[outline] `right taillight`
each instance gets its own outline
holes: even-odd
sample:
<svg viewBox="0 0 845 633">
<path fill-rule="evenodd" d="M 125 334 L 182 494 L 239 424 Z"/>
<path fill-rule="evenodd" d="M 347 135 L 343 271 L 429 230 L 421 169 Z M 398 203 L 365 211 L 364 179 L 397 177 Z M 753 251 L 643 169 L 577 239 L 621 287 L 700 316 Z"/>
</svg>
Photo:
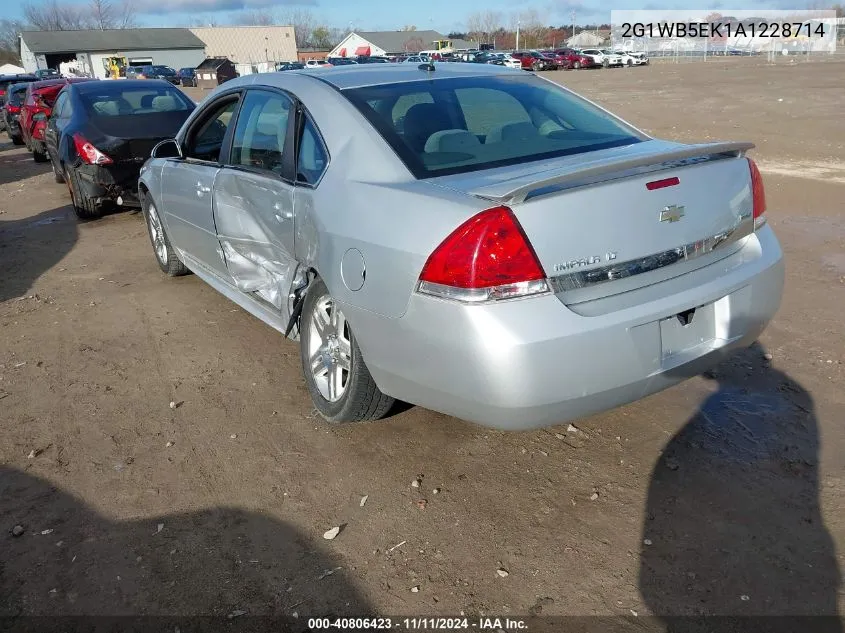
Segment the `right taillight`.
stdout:
<svg viewBox="0 0 845 633">
<path fill-rule="evenodd" d="M 472 303 L 516 298 L 550 292 L 545 273 L 516 218 L 508 207 L 501 206 L 480 212 L 455 229 L 430 255 L 420 275 L 419 292 L 443 298 Z"/>
<path fill-rule="evenodd" d="M 761 174 L 756 164 L 753 159 L 747 158 L 750 171 L 752 193 L 754 226 L 755 230 L 763 226 L 766 222 L 765 211 L 766 213 L 766 205 L 765 192 Z"/>
</svg>

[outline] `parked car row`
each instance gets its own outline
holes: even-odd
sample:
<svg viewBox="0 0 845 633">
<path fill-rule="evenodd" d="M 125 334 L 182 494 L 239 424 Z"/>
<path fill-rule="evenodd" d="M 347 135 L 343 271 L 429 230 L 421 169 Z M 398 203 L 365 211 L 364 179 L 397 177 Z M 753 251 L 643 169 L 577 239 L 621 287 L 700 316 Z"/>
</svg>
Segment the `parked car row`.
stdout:
<svg viewBox="0 0 845 633">
<path fill-rule="evenodd" d="M 65 79 L 59 78 L 11 85 L 9 101 L 3 106 L 3 117 L 8 123 L 7 131 L 14 144 L 27 146 L 36 162 L 50 162 L 57 183 L 66 183 L 77 216 L 86 219 L 99 217 L 109 204 L 138 208 L 137 185 L 141 167 L 150 156 L 153 147 L 162 140 L 173 137 L 197 105 L 168 80 L 157 79 L 109 81 L 85 78 Z"/>
<path fill-rule="evenodd" d="M 311 60 L 306 63 L 306 67 L 325 68 L 342 65 L 366 63 L 407 63 L 448 62 L 480 63 L 498 65 L 530 71 L 564 70 L 588 68 L 631 67 L 649 64 L 647 54 L 601 49 L 590 49 L 580 50 L 568 48 L 545 50 L 523 50 L 513 51 L 475 50 L 456 53 L 444 53 L 432 54 L 422 53 L 389 57 L 340 58 L 334 57 L 324 60 Z"/>
</svg>

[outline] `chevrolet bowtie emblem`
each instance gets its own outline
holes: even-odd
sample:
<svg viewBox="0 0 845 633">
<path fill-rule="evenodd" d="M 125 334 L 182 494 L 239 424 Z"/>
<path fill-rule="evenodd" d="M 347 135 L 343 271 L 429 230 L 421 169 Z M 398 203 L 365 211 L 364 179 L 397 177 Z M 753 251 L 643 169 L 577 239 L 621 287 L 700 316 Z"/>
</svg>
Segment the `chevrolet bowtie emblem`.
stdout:
<svg viewBox="0 0 845 633">
<path fill-rule="evenodd" d="M 685 214 L 685 206 L 670 205 L 672 206 L 667 206 L 660 212 L 659 221 L 662 222 L 670 222 L 670 223 L 679 221 Z"/>
</svg>

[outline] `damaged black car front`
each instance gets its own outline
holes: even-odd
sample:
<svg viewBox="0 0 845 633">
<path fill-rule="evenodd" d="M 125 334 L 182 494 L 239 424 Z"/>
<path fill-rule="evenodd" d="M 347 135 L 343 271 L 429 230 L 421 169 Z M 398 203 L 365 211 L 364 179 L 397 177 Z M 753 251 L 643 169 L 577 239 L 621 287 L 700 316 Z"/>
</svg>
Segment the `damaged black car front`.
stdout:
<svg viewBox="0 0 845 633">
<path fill-rule="evenodd" d="M 99 217 L 110 203 L 120 206 L 139 208 L 137 185 L 141 167 L 149 157 L 154 146 L 161 141 L 174 136 L 194 109 L 195 103 L 168 82 L 160 80 L 124 80 L 120 81 L 99 81 L 67 86 L 59 96 L 48 124 L 46 143 L 57 181 L 66 181 L 76 214 L 82 218 Z"/>
</svg>

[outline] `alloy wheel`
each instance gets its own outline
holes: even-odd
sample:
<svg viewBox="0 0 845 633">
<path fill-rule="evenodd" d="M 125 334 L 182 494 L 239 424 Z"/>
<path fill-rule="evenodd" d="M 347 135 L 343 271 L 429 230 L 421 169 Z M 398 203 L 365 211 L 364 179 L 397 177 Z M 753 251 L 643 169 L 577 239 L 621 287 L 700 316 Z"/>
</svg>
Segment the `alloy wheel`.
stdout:
<svg viewBox="0 0 845 633">
<path fill-rule="evenodd" d="M 316 302 L 309 325 L 308 357 L 313 379 L 321 395 L 330 402 L 336 402 L 343 396 L 348 386 L 351 374 L 352 352 L 350 329 L 344 315 L 330 296 L 325 295 Z"/>
<path fill-rule="evenodd" d="M 156 256 L 163 265 L 166 265 L 168 260 L 167 246 L 165 240 L 162 226 L 154 204 L 149 204 L 147 211 L 149 229 L 151 235 Z"/>
</svg>

